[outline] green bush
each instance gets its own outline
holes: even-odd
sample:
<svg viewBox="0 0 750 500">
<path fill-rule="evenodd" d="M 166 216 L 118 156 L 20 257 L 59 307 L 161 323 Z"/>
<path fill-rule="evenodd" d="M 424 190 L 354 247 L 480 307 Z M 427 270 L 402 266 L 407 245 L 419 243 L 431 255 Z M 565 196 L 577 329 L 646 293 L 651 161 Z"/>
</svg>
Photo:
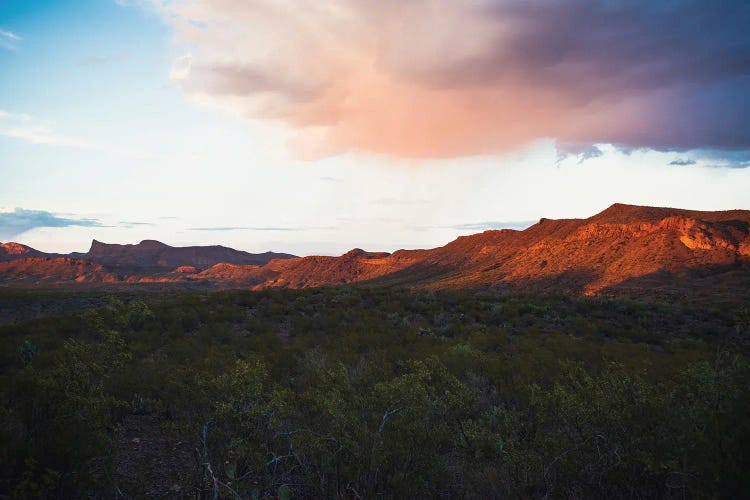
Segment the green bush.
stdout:
<svg viewBox="0 0 750 500">
<path fill-rule="evenodd" d="M 199 471 L 177 485 L 184 495 L 254 498 L 358 498 L 391 497 L 530 498 L 736 497 L 748 489 L 750 437 L 750 370 L 741 339 L 743 312 L 614 301 L 482 292 L 429 292 L 355 287 L 311 290 L 267 290 L 262 292 L 182 293 L 164 297 L 106 294 L 95 299 L 105 306 L 60 317 L 33 320 L 0 327 L 1 388 L 0 429 L 0 495 L 14 498 L 116 496 L 117 461 L 131 460 L 119 429 L 136 418 L 161 428 L 168 453 L 186 446 L 191 455 L 176 466 Z"/>
</svg>

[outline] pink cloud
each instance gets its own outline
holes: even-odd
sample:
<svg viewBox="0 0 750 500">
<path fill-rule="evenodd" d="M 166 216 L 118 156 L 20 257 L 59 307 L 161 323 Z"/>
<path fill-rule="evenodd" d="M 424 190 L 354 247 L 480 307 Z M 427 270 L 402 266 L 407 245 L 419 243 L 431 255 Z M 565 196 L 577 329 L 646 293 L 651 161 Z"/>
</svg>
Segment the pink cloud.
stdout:
<svg viewBox="0 0 750 500">
<path fill-rule="evenodd" d="M 544 137 L 575 144 L 612 143 L 632 147 L 679 148 L 746 148 L 750 144 L 748 70 L 749 39 L 742 27 L 749 10 L 740 3 L 708 12 L 691 4 L 660 6 L 647 2 L 617 5 L 577 0 L 555 2 L 455 1 L 302 2 L 271 0 L 200 0 L 174 5 L 166 19 L 172 24 L 177 40 L 193 47 L 190 71 L 179 80 L 184 90 L 206 102 L 255 118 L 272 119 L 286 124 L 298 133 L 293 147 L 302 155 L 319 156 L 350 150 L 362 150 L 404 157 L 449 157 L 507 151 Z M 739 130 L 726 135 L 727 124 Z"/>
</svg>

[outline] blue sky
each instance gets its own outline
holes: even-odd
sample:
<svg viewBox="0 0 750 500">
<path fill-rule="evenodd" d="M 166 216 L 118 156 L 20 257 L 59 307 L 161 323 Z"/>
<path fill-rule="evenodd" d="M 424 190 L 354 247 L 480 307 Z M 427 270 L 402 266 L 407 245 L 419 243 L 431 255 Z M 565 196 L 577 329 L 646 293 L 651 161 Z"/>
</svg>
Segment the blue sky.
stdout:
<svg viewBox="0 0 750 500">
<path fill-rule="evenodd" d="M 573 64 L 546 61 L 562 55 L 538 48 L 560 44 L 554 30 L 567 33 L 566 17 L 552 11 L 557 22 L 524 17 L 547 29 L 531 52 L 528 41 L 507 40 L 507 47 L 521 46 L 517 54 L 487 52 L 505 21 L 532 14 L 508 10 L 501 1 L 484 2 L 495 10 L 481 22 L 455 4 L 425 16 L 418 1 L 407 11 L 387 1 L 358 11 L 345 3 L 325 8 L 290 2 L 83 0 L 74 2 L 2 0 L 0 12 L 0 241 L 16 240 L 46 251 L 86 250 L 91 239 L 125 243 L 153 237 L 171 244 L 223 244 L 246 250 L 336 254 L 356 246 L 376 250 L 437 246 L 463 234 L 501 227 L 521 227 L 541 217 L 585 217 L 618 202 L 712 210 L 750 207 L 747 126 L 747 35 L 723 21 L 730 15 L 740 27 L 748 9 L 703 13 L 705 36 L 688 30 L 697 11 L 688 9 L 666 13 L 685 17 L 672 43 L 703 48 L 713 28 L 724 34 L 702 55 L 704 77 L 696 79 L 692 59 L 679 60 L 681 47 L 669 48 L 660 37 L 645 45 L 654 58 L 643 62 L 630 47 L 611 47 L 621 66 L 604 65 L 595 51 L 581 50 Z M 637 28 L 597 10 L 598 35 L 630 33 Z M 420 40 L 403 43 L 397 20 L 411 16 Z M 472 37 L 447 30 L 444 21 L 463 17 Z M 561 88 L 539 83 L 554 69 Z M 501 57 L 518 70 L 497 75 Z M 571 20 L 582 2 L 568 2 Z M 581 38 L 571 48 L 594 42 Z"/>
</svg>

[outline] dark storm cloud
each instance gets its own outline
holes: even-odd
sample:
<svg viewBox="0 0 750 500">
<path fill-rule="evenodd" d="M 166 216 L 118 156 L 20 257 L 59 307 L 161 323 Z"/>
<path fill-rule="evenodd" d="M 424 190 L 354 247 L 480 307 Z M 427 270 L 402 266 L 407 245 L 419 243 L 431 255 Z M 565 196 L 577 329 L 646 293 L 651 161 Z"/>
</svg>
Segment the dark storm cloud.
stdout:
<svg viewBox="0 0 750 500">
<path fill-rule="evenodd" d="M 750 3 L 743 1 L 714 2 L 708 1 L 655 1 L 647 0 L 609 1 L 576 0 L 556 1 L 531 0 L 526 2 L 491 1 L 480 8 L 482 12 L 496 19 L 500 32 L 501 26 L 511 27 L 509 33 L 498 36 L 497 43 L 489 46 L 481 56 L 444 69 L 443 75 L 445 84 L 488 83 L 501 80 L 509 68 L 527 74 L 530 79 L 550 78 L 549 85 L 577 83 L 590 90 L 598 88 L 604 92 L 652 89 L 677 84 L 716 82 L 748 75 L 750 68 L 750 38 L 747 27 L 750 22 Z"/>
<path fill-rule="evenodd" d="M 707 147 L 750 150 L 750 1 L 715 2 L 705 1 L 614 1 L 568 0 L 518 2 L 490 1 L 477 10 L 497 21 L 498 30 L 496 43 L 490 44 L 476 56 L 447 65 L 440 65 L 414 77 L 423 83 L 452 89 L 501 86 L 516 79 L 544 88 L 550 88 L 567 96 L 570 105 L 580 107 L 602 100 L 634 99 L 643 103 L 640 114 L 644 122 L 628 131 L 587 131 L 582 142 L 609 142 L 629 147 L 648 147 L 661 150 Z"/>
</svg>

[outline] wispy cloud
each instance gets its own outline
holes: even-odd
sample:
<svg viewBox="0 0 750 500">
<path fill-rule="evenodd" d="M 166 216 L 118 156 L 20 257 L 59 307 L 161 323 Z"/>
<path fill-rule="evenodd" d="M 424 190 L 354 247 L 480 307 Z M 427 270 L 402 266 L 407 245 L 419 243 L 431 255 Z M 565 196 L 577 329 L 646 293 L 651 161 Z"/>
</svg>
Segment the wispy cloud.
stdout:
<svg viewBox="0 0 750 500">
<path fill-rule="evenodd" d="M 125 221 L 119 221 L 118 224 L 122 227 L 131 228 L 135 226 L 153 226 L 156 224 L 148 222 Z"/>
<path fill-rule="evenodd" d="M 314 230 L 331 230 L 336 228 L 329 226 L 313 226 L 291 227 L 276 227 L 270 226 L 266 227 L 262 226 L 211 226 L 209 227 L 195 227 L 187 228 L 187 230 L 194 231 L 236 231 L 240 230 L 251 231 L 291 232 Z"/>
<path fill-rule="evenodd" d="M 376 205 L 395 206 L 422 205 L 426 205 L 432 203 L 431 201 L 422 199 L 418 199 L 414 200 L 410 199 L 386 198 L 381 198 L 372 201 L 371 203 Z"/>
<path fill-rule="evenodd" d="M 122 7 L 129 7 L 127 8 L 135 7 L 143 9 L 153 10 L 158 12 L 162 9 L 165 2 L 165 0 L 114 0 L 114 3 Z"/>
<path fill-rule="evenodd" d="M 147 151 L 141 151 L 128 147 L 120 147 L 109 144 L 103 144 L 79 137 L 59 132 L 50 122 L 28 114 L 9 111 L 0 109 L 0 135 L 24 141 L 33 144 L 75 148 L 95 151 L 136 160 L 153 160 L 162 159 L 160 155 Z"/>
<path fill-rule="evenodd" d="M 12 112 L 5 110 L 0 109 L 0 120 L 12 120 L 24 122 L 32 121 L 32 117 L 28 114 Z"/>
<path fill-rule="evenodd" d="M 95 227 L 106 227 L 98 219 L 88 218 L 74 218 L 62 217 L 57 214 L 41 210 L 32 210 L 20 208 L 16 208 L 12 211 L 0 212 L 0 237 L 5 238 L 16 236 L 32 229 L 43 227 L 65 227 L 72 226 Z"/>
<path fill-rule="evenodd" d="M 188 53 L 175 59 L 170 70 L 170 79 L 178 81 L 187 79 L 189 77 L 192 66 L 193 59 L 192 55 Z"/>
<path fill-rule="evenodd" d="M 16 127 L 0 128 L 0 135 L 18 139 L 35 144 L 41 144 L 72 147 L 87 149 L 96 147 L 95 145 L 87 141 L 77 138 L 69 136 L 57 134 L 44 126 L 34 126 L 30 127 Z"/>
<path fill-rule="evenodd" d="M 709 163 L 702 165 L 707 168 L 726 169 L 741 169 L 750 168 L 750 161 L 732 160 L 719 160 L 715 163 Z"/>
<path fill-rule="evenodd" d="M 463 223 L 448 225 L 416 226 L 411 226 L 410 229 L 421 231 L 425 231 L 437 229 L 450 229 L 462 231 L 473 231 L 473 232 L 489 230 L 510 229 L 523 230 L 537 222 L 535 221 L 483 221 L 485 222 Z"/>
<path fill-rule="evenodd" d="M 15 50 L 17 43 L 23 39 L 20 36 L 10 30 L 0 29 L 0 47 L 10 50 Z"/>
<path fill-rule="evenodd" d="M 96 149 L 98 146 L 86 140 L 79 138 L 55 132 L 48 123 L 41 121 L 30 115 L 22 113 L 13 112 L 5 110 L 0 110 L 0 135 L 25 141 L 34 144 L 40 144 L 62 146 L 89 149 Z"/>
<path fill-rule="evenodd" d="M 668 164 L 678 166 L 685 166 L 696 165 L 706 168 L 729 169 L 742 169 L 750 167 L 750 149 L 740 149 L 732 151 L 727 151 L 711 149 L 699 149 L 690 151 L 690 158 L 677 158 Z"/>
<path fill-rule="evenodd" d="M 0 37 L 6 38 L 15 41 L 20 41 L 21 37 L 10 31 L 0 29 Z"/>
<path fill-rule="evenodd" d="M 698 162 L 692 159 L 683 159 L 679 158 L 670 162 L 669 165 L 680 166 L 685 166 L 694 165 Z"/>
<path fill-rule="evenodd" d="M 216 226 L 214 227 L 191 227 L 186 229 L 190 231 L 225 231 L 246 230 L 251 229 L 247 227 L 231 226 Z"/>
<path fill-rule="evenodd" d="M 510 221 L 506 222 L 494 221 L 486 221 L 484 222 L 456 224 L 455 225 L 443 226 L 443 228 L 447 228 L 461 230 L 479 231 L 505 229 L 524 229 L 534 224 L 537 221 Z"/>
</svg>

